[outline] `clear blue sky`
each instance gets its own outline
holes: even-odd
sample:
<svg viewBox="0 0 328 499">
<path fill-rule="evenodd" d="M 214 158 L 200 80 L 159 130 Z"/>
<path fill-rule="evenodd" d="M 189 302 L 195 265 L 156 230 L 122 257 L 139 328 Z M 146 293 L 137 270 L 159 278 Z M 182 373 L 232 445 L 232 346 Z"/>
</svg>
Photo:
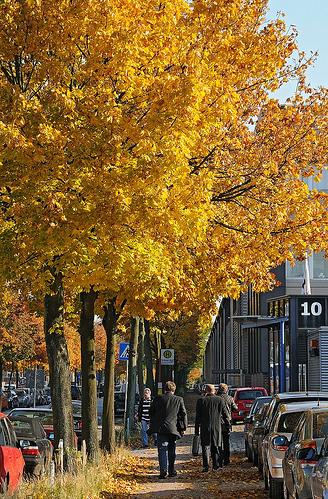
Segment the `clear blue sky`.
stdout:
<svg viewBox="0 0 328 499">
<path fill-rule="evenodd" d="M 323 86 L 328 88 L 328 0 L 269 0 L 269 18 L 275 17 L 278 11 L 282 11 L 286 14 L 285 19 L 287 26 L 296 25 L 299 34 L 298 40 L 299 48 L 309 54 L 311 51 L 320 53 L 314 65 L 308 71 L 308 79 L 313 87 Z M 281 100 L 285 100 L 295 89 L 295 85 L 289 85 L 285 88 L 280 90 L 278 95 Z"/>
</svg>

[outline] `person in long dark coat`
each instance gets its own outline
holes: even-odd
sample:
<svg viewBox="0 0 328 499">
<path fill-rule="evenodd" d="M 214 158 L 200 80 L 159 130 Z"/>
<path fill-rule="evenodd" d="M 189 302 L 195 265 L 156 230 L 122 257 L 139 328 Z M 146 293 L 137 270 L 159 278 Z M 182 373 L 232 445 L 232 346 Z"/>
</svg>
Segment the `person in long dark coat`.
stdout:
<svg viewBox="0 0 328 499">
<path fill-rule="evenodd" d="M 167 473 L 171 477 L 178 475 L 175 470 L 176 446 L 176 440 L 182 437 L 187 428 L 187 415 L 184 403 L 183 398 L 175 395 L 176 386 L 174 382 L 168 381 L 165 385 L 165 394 L 154 398 L 149 410 L 150 422 L 148 434 L 157 433 L 157 438 L 158 454 L 160 469 L 160 474 L 159 478 L 163 479 L 167 477 Z"/>
<path fill-rule="evenodd" d="M 209 472 L 209 455 L 211 454 L 213 470 L 221 469 L 223 465 L 223 460 L 222 447 L 223 443 L 222 434 L 222 421 L 228 425 L 229 425 L 229 415 L 225 405 L 220 397 L 215 394 L 215 389 L 214 385 L 208 384 L 205 388 L 205 396 L 198 399 L 196 407 L 195 434 L 200 436 L 202 450 L 203 466 L 203 472 Z"/>
<path fill-rule="evenodd" d="M 226 465 L 230 464 L 230 436 L 231 428 L 232 412 L 239 410 L 233 399 L 228 393 L 228 385 L 222 382 L 219 386 L 217 393 L 219 397 L 221 397 L 229 415 L 229 423 L 228 427 L 223 421 L 222 424 L 223 450 L 223 464 Z"/>
</svg>

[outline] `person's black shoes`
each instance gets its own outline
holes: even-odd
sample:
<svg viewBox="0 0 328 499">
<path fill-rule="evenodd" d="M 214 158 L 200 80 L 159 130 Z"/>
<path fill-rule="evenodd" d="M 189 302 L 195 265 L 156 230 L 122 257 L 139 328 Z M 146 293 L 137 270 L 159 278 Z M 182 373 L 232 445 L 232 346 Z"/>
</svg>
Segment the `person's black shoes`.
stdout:
<svg viewBox="0 0 328 499">
<path fill-rule="evenodd" d="M 206 467 L 202 469 L 202 473 L 206 473 L 210 470 L 208 469 L 210 468 Z"/>
<path fill-rule="evenodd" d="M 177 471 L 175 470 L 171 472 L 169 472 L 168 476 L 171 477 L 176 477 L 177 475 Z"/>
<path fill-rule="evenodd" d="M 167 476 L 167 472 L 161 472 L 159 476 L 159 479 L 165 479 Z"/>
</svg>

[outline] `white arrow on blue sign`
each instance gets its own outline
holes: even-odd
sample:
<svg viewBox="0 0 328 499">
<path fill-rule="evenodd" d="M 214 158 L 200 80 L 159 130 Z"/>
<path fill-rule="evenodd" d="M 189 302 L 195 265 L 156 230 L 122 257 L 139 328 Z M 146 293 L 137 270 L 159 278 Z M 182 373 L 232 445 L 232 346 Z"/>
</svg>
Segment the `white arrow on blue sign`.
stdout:
<svg viewBox="0 0 328 499">
<path fill-rule="evenodd" d="M 128 361 L 129 357 L 129 343 L 125 342 L 120 342 L 119 345 L 119 360 Z"/>
</svg>

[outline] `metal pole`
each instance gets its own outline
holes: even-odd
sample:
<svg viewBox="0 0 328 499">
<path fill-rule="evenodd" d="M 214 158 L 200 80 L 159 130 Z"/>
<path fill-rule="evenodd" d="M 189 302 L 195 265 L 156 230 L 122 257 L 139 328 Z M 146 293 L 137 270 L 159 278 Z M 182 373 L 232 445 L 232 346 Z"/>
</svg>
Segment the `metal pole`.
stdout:
<svg viewBox="0 0 328 499">
<path fill-rule="evenodd" d="M 280 321 L 280 332 L 279 336 L 280 348 L 280 381 L 279 386 L 280 392 L 285 392 L 286 387 L 285 378 L 285 334 L 284 321 Z"/>
<path fill-rule="evenodd" d="M 128 365 L 129 363 L 127 359 L 126 364 L 126 374 L 125 393 L 125 398 L 124 417 L 124 426 L 125 438 L 126 440 L 128 439 L 129 427 L 128 429 L 129 423 L 129 418 L 127 418 L 127 404 L 128 384 Z"/>
<path fill-rule="evenodd" d="M 34 374 L 34 391 L 33 404 L 34 409 L 36 405 L 36 394 L 37 378 L 37 369 L 35 365 Z"/>
</svg>

